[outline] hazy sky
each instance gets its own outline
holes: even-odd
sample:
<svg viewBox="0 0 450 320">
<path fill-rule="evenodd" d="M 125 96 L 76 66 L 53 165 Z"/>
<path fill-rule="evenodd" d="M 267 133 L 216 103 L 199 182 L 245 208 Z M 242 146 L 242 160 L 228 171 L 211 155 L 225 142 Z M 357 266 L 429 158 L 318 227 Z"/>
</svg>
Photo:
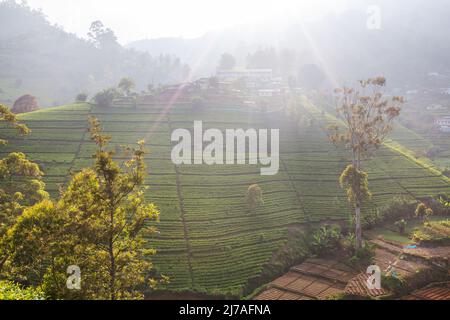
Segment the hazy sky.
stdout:
<svg viewBox="0 0 450 320">
<path fill-rule="evenodd" d="M 42 9 L 52 23 L 57 23 L 63 26 L 65 30 L 75 33 L 81 36 L 85 36 L 92 21 L 100 20 L 107 26 L 114 30 L 121 43 L 146 38 L 171 37 L 184 37 L 188 38 L 200 36 L 208 31 L 225 28 L 229 26 L 245 24 L 277 19 L 281 21 L 290 18 L 318 16 L 331 10 L 341 10 L 347 0 L 27 0 L 28 4 L 32 7 Z"/>
</svg>

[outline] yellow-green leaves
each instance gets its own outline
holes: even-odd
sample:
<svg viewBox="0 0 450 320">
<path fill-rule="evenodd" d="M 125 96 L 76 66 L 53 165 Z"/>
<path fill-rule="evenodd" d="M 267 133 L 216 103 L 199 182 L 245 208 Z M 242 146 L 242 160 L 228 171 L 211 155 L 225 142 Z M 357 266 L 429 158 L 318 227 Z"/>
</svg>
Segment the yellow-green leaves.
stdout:
<svg viewBox="0 0 450 320">
<path fill-rule="evenodd" d="M 263 205 L 264 203 L 262 196 L 262 190 L 258 184 L 253 184 L 255 185 L 250 185 L 247 191 L 246 195 L 246 199 L 247 205 L 249 210 L 252 211 L 256 210 L 259 206 Z"/>
<path fill-rule="evenodd" d="M 356 169 L 353 165 L 349 165 L 343 172 L 339 180 L 340 184 L 342 188 L 347 190 L 348 201 L 354 204 L 361 205 L 363 201 L 370 199 L 372 195 L 369 189 L 368 180 L 368 174 L 363 171 Z"/>
</svg>

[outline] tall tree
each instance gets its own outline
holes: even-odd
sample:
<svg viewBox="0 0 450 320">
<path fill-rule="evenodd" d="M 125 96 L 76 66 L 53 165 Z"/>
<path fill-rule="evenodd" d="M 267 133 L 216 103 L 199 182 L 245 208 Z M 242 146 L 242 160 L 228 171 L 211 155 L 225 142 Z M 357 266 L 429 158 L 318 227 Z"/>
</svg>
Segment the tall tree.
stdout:
<svg viewBox="0 0 450 320">
<path fill-rule="evenodd" d="M 236 60 L 232 55 L 228 53 L 223 53 L 220 59 L 218 68 L 221 69 L 225 70 L 229 70 L 233 69 L 236 65 Z"/>
<path fill-rule="evenodd" d="M 92 140 L 96 142 L 98 148 L 94 158 L 94 164 L 92 168 L 85 169 L 73 177 L 67 189 L 63 191 L 59 200 L 55 203 L 47 200 L 28 208 L 9 232 L 7 241 L 10 257 L 11 273 L 16 277 L 22 277 L 31 284 L 43 286 L 48 296 L 59 299 L 129 299 L 143 298 L 142 290 L 146 283 L 150 286 L 157 284 L 157 280 L 147 277 L 152 266 L 148 256 L 155 253 L 146 240 L 157 229 L 150 222 L 158 219 L 159 213 L 154 205 L 145 201 L 143 184 L 146 173 L 143 141 L 139 142 L 136 149 L 126 149 L 131 158 L 121 165 L 113 161 L 114 152 L 106 150 L 110 137 L 103 135 L 98 119 L 92 118 L 90 131 Z M 80 291 L 73 291 L 66 288 L 67 268 L 70 264 L 80 267 L 82 281 Z"/>
<path fill-rule="evenodd" d="M 17 218 L 23 211 L 25 207 L 45 199 L 49 196 L 45 191 L 45 185 L 41 179 L 43 175 L 38 165 L 29 160 L 23 153 L 11 153 L 5 158 L 0 160 L 0 244 L 8 228 L 14 224 Z M 15 129 L 21 134 L 28 134 L 30 131 L 26 125 L 19 123 L 16 115 L 12 113 L 8 107 L 0 104 L 0 122 L 6 123 L 6 125 Z M 7 258 L 7 254 L 2 250 L 0 245 L 0 271 L 1 270 Z M 8 143 L 5 139 L 0 139 L 0 145 L 5 145 Z"/>
<path fill-rule="evenodd" d="M 117 42 L 117 38 L 113 31 L 109 28 L 105 27 L 103 23 L 99 20 L 92 22 L 89 31 L 88 36 L 92 43 L 98 48 L 107 50 L 116 49 L 120 47 L 119 43 Z"/>
<path fill-rule="evenodd" d="M 266 47 L 268 48 L 263 48 L 258 50 L 253 53 L 248 55 L 246 59 L 247 63 L 247 67 L 250 69 L 273 69 L 274 73 L 278 73 L 279 65 L 279 61 L 278 54 L 275 48 L 271 47 Z"/>
<path fill-rule="evenodd" d="M 370 196 L 367 174 L 362 169 L 362 161 L 372 156 L 374 151 L 381 146 L 393 128 L 392 123 L 395 118 L 399 116 L 404 99 L 400 97 L 385 98 L 382 91 L 386 84 L 386 80 L 383 76 L 360 81 L 360 90 L 345 87 L 336 90 L 339 102 L 336 111 L 339 118 L 343 122 L 344 126 L 335 125 L 330 127 L 330 138 L 333 143 L 343 143 L 350 152 L 353 163 L 345 169 L 340 179 L 341 186 L 347 189 L 348 198 L 355 210 L 355 224 L 356 246 L 359 250 L 362 246 L 361 209 L 362 204 Z"/>
<path fill-rule="evenodd" d="M 126 94 L 126 96 L 129 96 L 131 91 L 135 86 L 135 84 L 134 80 L 128 77 L 125 77 L 120 80 L 118 87 L 122 92 Z"/>
</svg>

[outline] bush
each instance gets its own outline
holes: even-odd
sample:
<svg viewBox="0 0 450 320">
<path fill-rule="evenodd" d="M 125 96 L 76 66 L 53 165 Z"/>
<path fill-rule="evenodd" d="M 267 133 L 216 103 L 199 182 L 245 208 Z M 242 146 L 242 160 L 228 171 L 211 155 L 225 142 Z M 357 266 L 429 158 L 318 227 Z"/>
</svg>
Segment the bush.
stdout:
<svg viewBox="0 0 450 320">
<path fill-rule="evenodd" d="M 99 107 L 111 107 L 114 100 L 117 96 L 117 91 L 113 88 L 108 88 L 110 89 L 105 89 L 95 95 L 94 99 L 96 103 Z"/>
<path fill-rule="evenodd" d="M 351 256 L 348 261 L 351 265 L 358 269 L 363 269 L 368 267 L 366 266 L 372 265 L 374 260 L 375 254 L 375 246 L 369 243 L 370 242 L 365 242 L 363 247 L 360 249 L 356 249 L 356 245 L 354 240 L 351 244 L 350 250 L 353 254 Z"/>
<path fill-rule="evenodd" d="M 135 84 L 134 80 L 128 77 L 126 77 L 121 79 L 118 85 L 118 88 L 127 96 L 129 96 L 131 92 L 132 89 L 135 88 Z"/>
<path fill-rule="evenodd" d="M 383 220 L 397 220 L 404 217 L 413 217 L 415 208 L 417 207 L 417 202 L 405 197 L 395 197 L 391 203 L 380 208 L 381 215 Z"/>
<path fill-rule="evenodd" d="M 45 296 L 41 290 L 33 288 L 24 288 L 12 282 L 8 281 L 0 281 L 0 300 L 44 300 Z"/>
<path fill-rule="evenodd" d="M 326 255 L 331 253 L 339 247 L 339 243 L 341 238 L 341 230 L 339 226 L 332 226 L 326 225 L 316 230 L 312 235 L 311 248 L 312 253 L 319 255 Z"/>
<path fill-rule="evenodd" d="M 402 295 L 407 294 L 407 283 L 404 279 L 390 275 L 382 275 L 382 283 L 384 288 L 397 295 Z"/>
<path fill-rule="evenodd" d="M 441 195 L 437 197 L 432 199 L 429 203 L 429 207 L 433 210 L 434 215 L 441 215 L 446 216 L 450 215 L 450 199 L 445 195 Z"/>
<path fill-rule="evenodd" d="M 425 217 L 427 209 L 427 206 L 423 203 L 419 203 L 415 211 L 415 216 L 421 219 L 423 219 Z"/>
<path fill-rule="evenodd" d="M 262 265 L 262 270 L 259 275 L 249 280 L 243 291 L 243 295 L 248 295 L 258 288 L 272 281 L 286 273 L 293 265 L 297 265 L 305 261 L 310 254 L 309 247 L 310 238 L 300 229 L 289 230 L 287 243 L 276 252 L 270 261 Z"/>
<path fill-rule="evenodd" d="M 450 245 L 450 223 L 447 219 L 447 221 L 424 222 L 423 226 L 415 229 L 412 235 L 412 239 L 416 242 L 424 244 L 437 245 Z"/>
<path fill-rule="evenodd" d="M 11 111 L 16 114 L 31 112 L 39 109 L 36 97 L 35 97 L 31 95 L 27 94 L 22 96 L 16 100 Z"/>
<path fill-rule="evenodd" d="M 250 212 L 254 212 L 258 207 L 264 204 L 264 202 L 262 196 L 262 190 L 258 184 L 253 184 L 255 185 L 250 185 L 247 191 L 246 196 L 246 201 L 248 208 Z"/>
<path fill-rule="evenodd" d="M 427 208 L 425 212 L 425 220 L 428 221 L 429 219 L 433 214 L 433 210 L 431 208 Z"/>
<path fill-rule="evenodd" d="M 88 97 L 89 96 L 85 93 L 79 93 L 76 97 L 76 102 L 86 102 Z"/>
<path fill-rule="evenodd" d="M 406 220 L 402 219 L 400 220 L 396 222 L 395 221 L 395 226 L 396 226 L 401 234 L 404 234 L 407 224 Z"/>
</svg>

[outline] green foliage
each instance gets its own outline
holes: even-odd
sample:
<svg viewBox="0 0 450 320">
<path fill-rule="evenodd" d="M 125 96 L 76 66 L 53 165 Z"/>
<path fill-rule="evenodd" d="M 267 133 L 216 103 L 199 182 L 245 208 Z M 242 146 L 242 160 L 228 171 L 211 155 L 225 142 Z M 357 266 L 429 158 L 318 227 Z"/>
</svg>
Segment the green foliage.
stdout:
<svg viewBox="0 0 450 320">
<path fill-rule="evenodd" d="M 102 22 L 97 20 L 92 23 L 89 30 L 88 36 L 93 44 L 100 49 L 107 50 L 111 50 L 107 53 L 111 54 L 121 46 L 117 43 L 117 38 L 114 33 L 111 29 L 104 26 Z"/>
<path fill-rule="evenodd" d="M 287 243 L 284 245 L 275 253 L 270 261 L 262 265 L 262 272 L 256 277 L 249 280 L 244 290 L 244 295 L 252 293 L 255 289 L 267 284 L 288 271 L 293 266 L 301 263 L 307 259 L 310 254 L 310 236 L 303 231 L 299 230 L 292 230 L 288 237 Z"/>
<path fill-rule="evenodd" d="M 132 89 L 135 88 L 135 84 L 134 80 L 128 77 L 126 77 L 121 79 L 118 85 L 118 88 L 127 96 L 129 96 Z"/>
<path fill-rule="evenodd" d="M 250 212 L 254 212 L 257 208 L 264 204 L 262 192 L 262 190 L 260 186 L 256 184 L 252 185 L 250 185 L 247 191 L 246 196 L 246 200 L 247 206 Z"/>
<path fill-rule="evenodd" d="M 48 194 L 45 190 L 45 185 L 41 179 L 43 175 L 38 165 L 28 160 L 23 153 L 12 153 L 4 159 L 0 160 L 0 238 L 3 236 L 7 228 L 11 226 L 22 212 L 25 207 L 33 204 L 48 198 Z"/>
<path fill-rule="evenodd" d="M 360 205 L 366 200 L 371 199 L 371 193 L 368 186 L 368 174 L 363 171 L 357 169 L 352 165 L 348 165 L 340 177 L 339 182 L 342 188 L 347 190 L 348 201 L 355 205 Z"/>
<path fill-rule="evenodd" d="M 361 248 L 358 248 L 354 234 L 350 234 L 346 240 L 345 249 L 348 253 L 349 257 L 348 262 L 353 266 L 358 269 L 363 269 L 372 264 L 375 256 L 375 246 L 369 243 L 370 242 L 365 242 Z"/>
<path fill-rule="evenodd" d="M 76 102 L 86 102 L 88 97 L 88 94 L 84 93 L 79 93 L 76 97 Z"/>
<path fill-rule="evenodd" d="M 15 221 L 18 215 L 20 215 L 25 206 L 31 205 L 48 197 L 44 189 L 45 185 L 41 180 L 43 174 L 36 163 L 31 162 L 23 153 L 11 153 L 5 158 L 0 160 L 0 243 L 6 231 Z M 26 134 L 30 133 L 28 127 L 23 124 L 18 123 L 17 117 L 5 106 L 0 104 L 0 121 L 4 121 L 9 126 L 15 129 L 21 134 Z M 0 249 L 0 269 L 1 269 L 5 259 Z M 7 145 L 7 140 L 0 140 L 0 144 Z"/>
<path fill-rule="evenodd" d="M 427 208 L 425 211 L 425 219 L 427 222 L 432 215 L 433 217 L 433 210 L 431 208 Z"/>
<path fill-rule="evenodd" d="M 413 231 L 412 238 L 415 241 L 421 243 L 428 243 L 438 245 L 448 245 L 450 242 L 450 224 L 449 220 L 445 220 L 441 221 L 425 222 L 422 227 L 420 227 Z"/>
<path fill-rule="evenodd" d="M 94 99 L 96 103 L 99 107 L 111 107 L 114 99 L 118 96 L 116 89 L 112 88 L 108 88 L 110 89 L 105 89 L 95 95 Z"/>
<path fill-rule="evenodd" d="M 155 235 L 147 245 L 165 252 L 150 258 L 154 266 L 151 272 L 154 278 L 161 273 L 170 275 L 171 284 L 158 286 L 162 290 L 198 290 L 239 293 L 249 280 L 260 275 L 265 263 L 274 263 L 273 254 L 285 246 L 292 226 L 325 221 L 345 219 L 350 212 L 346 197 L 335 180 L 347 157 L 333 148 L 322 134 L 321 128 L 327 120 L 321 112 L 302 105 L 299 114 L 308 114 L 315 122 L 300 133 L 289 125 L 289 120 L 281 115 L 275 119 L 283 128 L 280 144 L 291 151 L 284 155 L 286 169 L 281 169 L 277 177 L 261 177 L 257 166 L 216 166 L 198 165 L 180 167 L 182 195 L 188 221 L 188 236 L 196 241 L 190 241 L 193 254 L 191 262 L 195 270 L 194 283 L 190 279 L 187 254 L 182 223 L 179 219 L 180 211 L 173 165 L 164 159 L 170 159 L 170 121 L 192 121 L 198 118 L 199 114 L 193 115 L 190 105 L 170 109 L 170 120 L 166 119 L 163 106 L 140 106 L 135 110 L 131 108 L 98 108 L 92 105 L 76 104 L 33 113 L 23 116 L 24 121 L 29 120 L 33 130 L 32 138 L 43 140 L 30 142 L 14 139 L 7 148 L 9 152 L 19 150 L 26 153 L 33 152 L 33 159 L 45 162 L 44 177 L 48 191 L 58 198 L 59 185 L 70 179 L 67 175 L 72 159 L 76 158 L 73 167 L 77 171 L 91 165 L 90 157 L 96 150 L 95 144 L 86 139 L 77 153 L 84 131 L 78 129 L 90 111 L 98 117 L 107 132 L 114 135 L 109 145 L 112 150 L 121 145 L 133 145 L 139 138 L 147 136 L 152 146 L 145 159 L 152 174 L 145 180 L 151 187 L 145 191 L 145 198 L 156 203 L 162 213 L 161 222 L 158 226 L 161 236 Z M 419 166 L 393 149 L 382 148 L 377 159 L 363 162 L 371 177 L 375 178 L 369 185 L 375 197 L 363 207 L 363 217 L 377 208 L 383 216 L 384 208 L 389 208 L 390 214 L 414 213 L 417 202 L 414 198 L 424 199 L 431 195 L 437 195 L 448 188 L 448 183 L 425 168 Z M 231 112 L 225 109 L 206 108 L 200 116 L 212 126 L 222 128 L 259 127 L 261 118 L 258 112 Z M 247 210 L 244 197 L 247 187 L 252 183 L 259 183 L 263 190 L 264 206 L 258 209 L 259 216 L 242 216 Z M 298 260 L 294 260 L 294 252 L 287 250 L 280 259 L 294 262 L 291 266 L 302 262 L 300 251 Z M 300 207 L 289 177 L 293 180 L 305 207 Z M 153 128 L 153 122 L 161 118 L 166 120 L 159 121 L 157 132 L 148 135 Z M 412 194 L 401 198 L 391 207 L 391 200 L 402 194 Z M 322 173 L 313 179 L 305 179 L 305 174 L 313 175 L 317 172 Z M 415 172 L 412 177 L 406 176 L 408 172 Z M 303 150 L 318 150 L 307 154 Z M 245 186 L 245 190 L 230 185 Z M 124 132 L 132 126 L 133 132 Z M 233 274 L 224 279 L 223 274 Z M 60 143 L 55 139 L 68 140 Z M 392 221 L 405 217 L 400 215 Z M 281 266 L 272 269 L 282 270 Z"/>
<path fill-rule="evenodd" d="M 394 97 L 389 100 L 383 97 L 382 89 L 386 83 L 384 76 L 360 81 L 360 90 L 344 87 L 335 91 L 338 96 L 339 102 L 336 112 L 341 122 L 329 126 L 329 135 L 330 141 L 337 145 L 342 144 L 351 153 L 352 165 L 345 169 L 340 179 L 341 187 L 346 188 L 349 201 L 355 205 L 355 220 L 357 247 L 362 248 L 361 218 L 361 206 L 364 200 L 370 197 L 366 173 L 360 170 L 363 158 L 373 155 L 373 151 L 379 148 L 392 130 L 392 121 L 399 116 L 404 99 L 400 97 Z"/>
<path fill-rule="evenodd" d="M 114 152 L 106 150 L 110 137 L 104 136 L 98 120 L 91 118 L 91 138 L 97 145 L 97 151 L 94 157 L 95 163 L 93 168 L 85 169 L 74 176 L 66 190 L 62 191 L 60 199 L 54 203 L 47 200 L 27 209 L 8 233 L 6 242 L 8 246 L 10 273 L 14 276 L 37 286 L 41 285 L 49 297 L 57 299 L 132 299 L 143 298 L 142 287 L 147 286 L 153 287 L 160 282 L 147 276 L 152 267 L 149 256 L 156 252 L 148 248 L 147 238 L 157 230 L 148 223 L 153 220 L 158 220 L 159 212 L 154 205 L 145 201 L 142 185 L 145 177 L 146 169 L 144 161 L 144 144 L 141 140 L 136 149 L 128 149 L 131 158 L 121 166 L 113 160 Z M 65 285 L 67 277 L 66 270 L 69 265 L 79 266 L 82 273 L 82 289 L 78 291 L 68 290 Z M 165 276 L 161 281 L 168 281 Z"/>
<path fill-rule="evenodd" d="M 401 219 L 401 220 L 395 222 L 395 225 L 398 229 L 401 234 L 404 234 L 407 224 L 407 221 L 405 219 Z"/>
<path fill-rule="evenodd" d="M 416 200 L 401 196 L 395 196 L 391 201 L 379 207 L 379 209 L 382 221 L 391 220 L 397 220 L 398 218 L 409 217 L 413 217 L 415 210 L 417 206 L 417 202 Z"/>
<path fill-rule="evenodd" d="M 427 208 L 426 204 L 423 203 L 419 203 L 415 211 L 415 216 L 419 218 L 424 219 L 424 218 L 426 215 Z"/>
<path fill-rule="evenodd" d="M 332 226 L 326 225 L 321 227 L 312 234 L 311 245 L 311 250 L 314 254 L 321 255 L 326 255 L 331 253 L 339 247 L 339 243 L 341 238 L 341 231 L 339 226 Z"/>
<path fill-rule="evenodd" d="M 2 104 L 0 104 L 0 123 L 5 122 L 6 122 L 7 125 L 12 127 L 17 130 L 20 134 L 28 134 L 30 131 L 26 125 L 22 124 L 19 123 L 15 114 L 11 112 L 9 108 L 6 106 Z M 0 140 L 0 145 L 6 145 L 8 141 L 1 139 Z"/>
<path fill-rule="evenodd" d="M 0 300 L 45 300 L 45 296 L 42 290 L 29 287 L 25 288 L 19 285 L 9 281 L 0 281 Z"/>
<path fill-rule="evenodd" d="M 406 294 L 407 288 L 407 283 L 404 279 L 390 275 L 382 275 L 381 282 L 383 284 L 383 288 L 384 288 L 395 294 Z"/>
</svg>

